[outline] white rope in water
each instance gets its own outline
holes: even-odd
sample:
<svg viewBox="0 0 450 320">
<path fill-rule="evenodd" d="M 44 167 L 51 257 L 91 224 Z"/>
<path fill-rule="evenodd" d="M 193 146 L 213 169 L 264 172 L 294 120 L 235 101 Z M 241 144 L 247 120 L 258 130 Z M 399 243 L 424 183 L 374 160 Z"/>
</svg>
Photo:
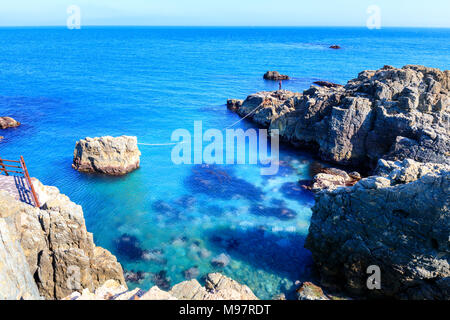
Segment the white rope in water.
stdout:
<svg viewBox="0 0 450 320">
<path fill-rule="evenodd" d="M 230 129 L 237 125 L 238 124 L 243 121 L 251 115 L 257 111 L 257 109 L 261 108 L 262 106 L 260 105 L 254 109 L 249 113 L 245 116 L 240 119 L 231 125 L 225 128 L 224 130 Z M 176 142 L 174 143 L 165 143 L 155 144 L 141 143 L 137 143 L 138 145 L 149 146 L 169 146 L 181 144 L 185 143 L 187 142 Z"/>
<path fill-rule="evenodd" d="M 155 144 L 139 143 L 138 144 L 138 145 L 151 146 L 168 146 L 182 144 L 187 142 L 177 142 L 175 143 L 169 143 Z"/>
<path fill-rule="evenodd" d="M 225 129 L 229 129 L 233 127 L 239 123 L 243 121 L 248 117 L 254 113 L 258 109 L 262 107 L 261 105 L 257 107 L 249 113 L 244 117 L 240 119 L 234 123 L 230 126 Z"/>
</svg>

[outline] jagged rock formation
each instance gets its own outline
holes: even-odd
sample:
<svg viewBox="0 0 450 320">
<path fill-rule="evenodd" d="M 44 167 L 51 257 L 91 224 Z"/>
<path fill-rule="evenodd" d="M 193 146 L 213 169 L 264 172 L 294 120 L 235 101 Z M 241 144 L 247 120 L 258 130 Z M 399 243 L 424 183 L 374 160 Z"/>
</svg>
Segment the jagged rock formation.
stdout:
<svg viewBox="0 0 450 320">
<path fill-rule="evenodd" d="M 300 94 L 284 90 L 278 90 L 280 91 L 268 92 L 261 92 L 250 95 L 245 101 L 233 99 L 228 100 L 227 105 L 228 109 L 236 112 L 242 117 L 248 116 L 254 122 L 265 127 L 267 127 L 274 121 L 281 116 L 294 111 L 294 100 L 302 95 Z"/>
<path fill-rule="evenodd" d="M 4 191 L 0 191 L 0 300 L 40 299 L 40 295 L 36 284 L 30 272 L 26 258 L 20 243 L 19 231 L 20 227 L 20 216 L 15 214 L 14 207 L 8 205 L 2 200 L 10 196 Z"/>
<path fill-rule="evenodd" d="M 21 123 L 10 117 L 0 117 L 0 129 L 5 129 L 10 128 L 17 127 L 21 125 Z"/>
<path fill-rule="evenodd" d="M 137 145 L 137 137 L 122 136 L 115 138 L 107 136 L 108 137 L 90 138 L 83 139 L 77 142 L 75 148 L 73 162 L 73 168 L 79 171 L 91 173 L 96 172 L 111 175 L 123 175 L 132 171 L 138 168 L 140 164 L 140 152 Z"/>
<path fill-rule="evenodd" d="M 86 289 L 81 292 L 75 292 L 64 299 L 69 300 L 256 300 L 258 299 L 247 286 L 239 284 L 235 281 L 220 274 L 216 273 L 207 275 L 205 287 L 202 287 L 197 280 L 186 281 L 176 285 L 168 292 L 162 290 L 155 286 L 146 292 L 139 289 L 129 291 L 117 281 L 107 281 L 104 285 L 93 292 Z"/>
<path fill-rule="evenodd" d="M 248 97 L 244 102 L 232 104 L 232 108 L 241 116 L 245 116 L 257 123 L 273 130 L 278 129 L 282 139 L 295 145 L 307 147 L 317 150 L 322 159 L 343 165 L 366 166 L 370 169 L 375 167 L 379 159 L 399 160 L 410 158 L 420 162 L 450 163 L 450 141 L 449 137 L 450 117 L 450 70 L 442 71 L 436 69 L 410 65 L 399 69 L 388 66 L 376 71 L 362 71 L 356 79 L 349 81 L 345 87 L 320 87 L 314 86 L 300 94 L 296 94 L 283 91 L 283 98 L 278 98 L 279 94 L 263 92 Z M 258 106 L 257 112 L 250 113 Z"/>
<path fill-rule="evenodd" d="M 43 205 L 40 209 L 18 201 L 6 192 L 0 192 L 0 211 L 1 217 L 5 217 L 16 223 L 9 222 L 7 228 L 0 224 L 0 238 L 18 239 L 15 247 L 9 251 L 4 243 L 0 242 L 0 252 L 7 250 L 9 256 L 0 256 L 0 268 L 8 266 L 25 280 L 21 281 L 20 290 L 13 294 L 7 293 L 8 298 L 20 295 L 24 297 L 37 298 L 33 287 L 37 287 L 41 296 L 47 299 L 62 299 L 77 289 L 87 288 L 92 291 L 111 278 L 125 285 L 122 268 L 114 256 L 105 249 L 95 246 L 92 234 L 87 232 L 81 207 L 72 202 L 55 187 L 46 187 L 36 180 L 33 183 L 38 194 L 40 201 Z M 4 290 L 9 291 L 11 286 L 0 286 L 0 296 L 4 295 Z M 29 280 L 34 279 L 34 285 Z M 25 257 L 25 262 L 21 255 Z"/>
<path fill-rule="evenodd" d="M 395 162 L 380 160 L 376 172 L 379 175 L 360 180 L 354 187 L 344 187 L 331 191 L 324 191 L 317 194 L 310 228 L 305 247 L 311 251 L 315 262 L 320 272 L 322 285 L 336 289 L 342 286 L 352 294 L 372 296 L 392 297 L 402 299 L 450 299 L 450 210 L 450 166 L 442 164 L 420 163 L 410 160 Z M 381 268 L 381 290 L 371 291 L 367 289 L 367 268 L 374 264 Z"/>
<path fill-rule="evenodd" d="M 291 78 L 287 75 L 283 75 L 281 74 L 277 71 L 268 71 L 264 74 L 263 78 L 266 80 L 272 80 L 276 81 L 283 80 L 288 80 Z"/>
</svg>

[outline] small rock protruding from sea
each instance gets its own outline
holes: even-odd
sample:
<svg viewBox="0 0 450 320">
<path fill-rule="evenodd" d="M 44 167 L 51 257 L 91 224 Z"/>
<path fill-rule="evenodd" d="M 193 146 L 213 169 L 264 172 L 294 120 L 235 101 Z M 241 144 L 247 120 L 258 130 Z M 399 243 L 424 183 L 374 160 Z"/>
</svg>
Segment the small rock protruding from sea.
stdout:
<svg viewBox="0 0 450 320">
<path fill-rule="evenodd" d="M 337 45 L 333 45 L 328 48 L 336 50 L 342 49 L 341 46 Z"/>
<path fill-rule="evenodd" d="M 3 129 L 12 128 L 17 127 L 21 125 L 21 123 L 10 117 L 0 117 L 0 128 Z"/>
<path fill-rule="evenodd" d="M 87 138 L 81 140 L 76 143 L 72 167 L 80 172 L 93 173 L 101 173 L 116 176 L 124 175 L 139 168 L 140 164 L 140 157 L 141 153 L 138 148 L 137 143 L 137 137 L 126 136 L 116 137 L 105 136 L 107 137 Z"/>
<path fill-rule="evenodd" d="M 281 74 L 277 71 L 268 71 L 264 74 L 263 78 L 266 80 L 272 80 L 276 81 L 283 80 L 288 80 L 291 78 L 287 75 L 283 75 Z"/>
</svg>

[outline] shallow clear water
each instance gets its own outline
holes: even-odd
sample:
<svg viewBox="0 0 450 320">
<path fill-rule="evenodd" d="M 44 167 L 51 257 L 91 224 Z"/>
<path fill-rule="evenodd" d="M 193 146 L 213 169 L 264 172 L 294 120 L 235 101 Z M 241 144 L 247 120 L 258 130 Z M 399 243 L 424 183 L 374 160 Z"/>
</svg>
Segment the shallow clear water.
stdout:
<svg viewBox="0 0 450 320">
<path fill-rule="evenodd" d="M 237 121 L 237 116 L 227 111 L 224 104 L 227 98 L 244 98 L 255 91 L 276 89 L 278 84 L 261 80 L 265 70 L 277 70 L 295 77 L 284 85 L 287 90 L 302 91 L 317 79 L 343 83 L 365 69 L 375 69 L 387 64 L 399 67 L 406 64 L 422 64 L 448 70 L 450 64 L 450 30 L 388 29 L 377 31 L 353 28 L 88 28 L 72 31 L 61 28 L 0 28 L 0 114 L 14 117 L 24 124 L 20 128 L 1 131 L 6 140 L 0 143 L 0 155 L 8 159 L 24 155 L 31 173 L 46 184 L 56 186 L 73 200 L 83 206 L 88 230 L 94 233 L 95 242 L 116 254 L 125 269 L 144 272 L 145 277 L 140 284 L 130 283 L 130 287 L 148 288 L 156 283 L 163 288 L 185 280 L 184 270 L 197 266 L 199 280 L 208 272 L 219 271 L 251 287 L 260 298 L 269 298 L 292 289 L 295 281 L 310 278 L 311 257 L 302 244 L 307 233 L 313 200 L 310 194 L 296 191 L 295 181 L 309 178 L 310 155 L 283 149 L 280 156 L 284 164 L 278 176 L 266 178 L 260 175 L 258 166 L 220 166 L 207 169 L 197 166 L 175 166 L 170 159 L 171 147 L 142 147 L 141 168 L 125 177 L 115 178 L 81 174 L 71 168 L 74 145 L 79 138 L 108 135 L 137 135 L 140 143 L 168 143 L 172 131 L 178 128 L 192 129 L 194 120 L 202 120 L 205 128 L 223 128 Z M 228 254 L 232 262 L 225 268 L 213 267 L 210 260 L 222 253 Z M 214 185 L 209 189 L 195 182 L 199 178 Z M 329 50 L 328 46 L 337 43 L 343 50 Z M 243 122 L 237 127 L 250 128 L 251 124 Z M 280 208 L 287 209 L 288 216 L 280 215 Z"/>
</svg>

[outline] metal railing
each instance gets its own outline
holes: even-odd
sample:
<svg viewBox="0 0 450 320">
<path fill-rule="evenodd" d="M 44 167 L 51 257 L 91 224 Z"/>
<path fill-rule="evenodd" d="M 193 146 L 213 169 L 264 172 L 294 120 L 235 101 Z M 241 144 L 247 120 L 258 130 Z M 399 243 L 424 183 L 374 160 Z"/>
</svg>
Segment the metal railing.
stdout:
<svg viewBox="0 0 450 320">
<path fill-rule="evenodd" d="M 4 173 L 7 177 L 11 174 L 9 173 L 23 175 L 27 183 L 32 195 L 33 201 L 35 206 L 39 208 L 40 206 L 39 201 L 27 169 L 23 156 L 20 156 L 20 161 L 14 160 L 8 160 L 0 158 L 0 173 Z"/>
</svg>

